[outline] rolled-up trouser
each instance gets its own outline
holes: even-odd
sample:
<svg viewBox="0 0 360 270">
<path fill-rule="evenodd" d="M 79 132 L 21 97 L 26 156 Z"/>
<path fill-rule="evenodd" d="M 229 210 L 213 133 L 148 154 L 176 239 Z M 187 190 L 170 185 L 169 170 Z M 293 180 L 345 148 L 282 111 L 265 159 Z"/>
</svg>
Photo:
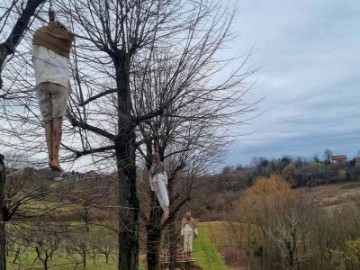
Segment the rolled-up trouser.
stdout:
<svg viewBox="0 0 360 270">
<path fill-rule="evenodd" d="M 153 183 L 154 187 L 159 203 L 162 208 L 163 209 L 169 207 L 169 200 L 166 185 L 164 181 L 158 181 Z"/>
<path fill-rule="evenodd" d="M 192 231 L 185 231 L 184 234 L 184 252 L 192 252 L 193 239 L 193 235 L 194 235 Z"/>
<path fill-rule="evenodd" d="M 53 120 L 51 119 L 65 116 L 67 111 L 67 98 L 69 90 L 63 86 L 55 83 L 47 82 L 41 82 L 36 88 L 37 95 L 39 103 L 39 108 L 42 115 L 43 120 L 44 124 Z"/>
</svg>

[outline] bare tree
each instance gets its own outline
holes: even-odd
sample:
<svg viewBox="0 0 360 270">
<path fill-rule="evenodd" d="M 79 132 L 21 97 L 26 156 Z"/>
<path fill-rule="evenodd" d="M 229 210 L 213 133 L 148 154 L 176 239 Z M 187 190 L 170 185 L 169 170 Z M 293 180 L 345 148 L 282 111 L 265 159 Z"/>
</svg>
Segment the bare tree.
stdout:
<svg viewBox="0 0 360 270">
<path fill-rule="evenodd" d="M 154 117 L 139 124 L 140 138 L 138 150 L 144 161 L 146 169 L 150 169 L 152 151 L 159 152 L 161 159 L 168 165 L 169 177 L 169 188 L 171 204 L 171 217 L 162 227 L 160 223 L 161 210 L 154 194 L 150 194 L 150 204 L 149 213 L 141 216 L 145 218 L 147 233 L 147 260 L 149 269 L 158 269 L 159 249 L 162 229 L 173 221 L 183 205 L 191 199 L 191 192 L 196 180 L 215 159 L 221 155 L 222 146 L 228 144 L 230 138 L 221 130 L 231 124 L 238 124 L 243 120 L 242 116 L 253 110 L 252 106 L 244 106 L 242 99 L 247 89 L 240 90 L 243 80 L 253 73 L 252 71 L 236 74 L 220 87 L 213 87 L 204 82 L 211 77 L 202 74 L 201 79 L 195 75 L 193 70 L 194 66 L 192 61 L 197 57 L 199 61 L 205 55 L 211 58 L 213 52 L 211 46 L 218 46 L 227 39 L 217 39 L 208 44 L 203 44 L 204 50 L 194 55 L 186 51 L 180 53 L 182 60 L 182 69 L 179 73 L 178 52 L 172 51 L 173 46 L 162 48 L 155 48 L 151 53 L 147 62 L 137 64 L 137 73 L 142 74 L 144 78 L 140 85 L 134 85 L 139 97 L 135 99 L 134 106 L 139 112 L 145 110 L 155 110 L 160 107 L 164 97 L 170 96 L 169 92 L 181 91 L 180 97 L 173 100 L 163 114 Z M 219 31 L 226 36 L 232 15 L 225 12 L 220 15 L 230 19 L 216 24 L 219 28 L 208 29 L 208 34 Z M 209 63 L 203 63 L 199 69 L 208 68 L 210 64 L 221 64 L 214 60 L 208 59 Z M 211 17 L 211 11 L 207 10 L 202 16 Z M 176 251 L 176 243 L 173 243 L 173 250 Z M 183 83 L 189 84 L 183 90 Z M 169 90 L 169 83 L 174 88 Z M 177 254 L 172 254 L 172 259 Z M 213 19 L 217 21 L 216 15 Z M 245 63 L 241 62 L 240 66 Z"/>
<path fill-rule="evenodd" d="M 31 235 L 31 241 L 29 238 L 30 245 L 35 249 L 36 255 L 34 262 L 37 260 L 40 260 L 45 270 L 47 270 L 50 268 L 49 263 L 49 261 L 57 250 L 58 250 L 60 246 L 60 241 L 61 243 L 59 236 L 53 232 L 50 234 L 42 234 L 38 236 Z"/>
<path fill-rule="evenodd" d="M 1 39 L 4 40 L 0 45 L 0 90 L 2 87 L 3 81 L 1 78 L 1 73 L 4 67 L 7 58 L 14 54 L 23 36 L 28 29 L 31 19 L 34 15 L 38 7 L 45 3 L 45 0 L 27 0 L 25 6 L 23 1 L 18 1 L 14 0 L 10 1 L 0 8 L 2 12 L 0 19 L 0 29 Z M 6 93 L 1 95 L 0 94 L 0 98 L 6 98 Z"/>
<path fill-rule="evenodd" d="M 3 87 L 3 81 L 1 75 L 2 71 L 9 56 L 13 55 L 25 32 L 27 31 L 31 18 L 35 13 L 38 7 L 46 1 L 44 0 L 27 0 L 24 8 L 19 1 L 11 1 L 0 8 L 2 12 L 0 16 L 0 39 L 4 41 L 0 45 L 0 89 Z M 0 183 L 0 236 L 0 270 L 6 270 L 5 243 L 5 236 L 6 210 L 4 198 L 5 172 L 5 167 L 3 161 L 3 156 L 1 156 Z M 0 92 L 0 99 L 6 98 L 6 90 L 4 94 Z"/>
<path fill-rule="evenodd" d="M 135 150 L 136 150 L 148 161 L 153 148 L 157 149 L 163 159 L 175 156 L 170 181 L 195 157 L 202 152 L 210 156 L 219 145 L 226 142 L 220 134 L 219 125 L 240 123 L 240 117 L 252 109 L 241 101 L 247 89 L 240 84 L 253 71 L 240 72 L 243 61 L 236 67 L 234 72 L 220 82 L 211 84 L 208 81 L 231 61 L 216 60 L 216 53 L 229 38 L 229 31 L 234 13 L 230 10 L 222 10 L 219 6 L 206 1 L 150 1 L 146 2 L 130 1 L 115 3 L 104 1 L 103 5 L 83 2 L 83 6 L 87 4 L 88 10 L 82 9 L 81 3 L 74 2 L 67 13 L 73 12 L 74 29 L 79 28 L 87 36 L 77 48 L 74 74 L 77 80 L 77 89 L 69 115 L 70 124 L 82 132 L 75 134 L 83 147 L 80 151 L 74 144 L 67 148 L 79 156 L 91 153 L 106 157 L 114 151 L 119 178 L 119 235 L 120 249 L 119 268 L 126 267 L 133 269 L 137 263 L 138 243 L 138 214 L 139 203 L 136 192 Z M 150 215 L 149 224 L 155 224 L 150 229 L 158 228 L 159 210 L 154 210 Z M 158 242 L 148 238 L 148 249 L 155 257 L 159 250 L 149 244 Z M 174 213 L 190 198 L 188 195 L 173 206 Z M 80 66 L 84 70 L 94 70 L 97 74 L 96 78 L 90 76 L 81 71 Z M 154 261 L 148 253 L 148 264 Z M 156 206 L 156 200 L 152 197 L 152 206 Z M 89 52 L 89 48 L 99 51 L 95 53 Z M 162 237 L 157 229 L 156 238 Z M 172 39 L 177 40 L 177 44 L 168 41 Z"/>
<path fill-rule="evenodd" d="M 289 213 L 282 214 L 277 217 L 277 223 L 275 228 L 269 228 L 269 235 L 273 240 L 277 248 L 279 248 L 283 263 L 283 269 L 289 270 L 294 269 L 299 263 L 304 262 L 317 255 L 317 251 L 312 242 L 314 231 L 314 224 L 306 215 L 304 207 L 300 207 L 296 204 Z"/>
<path fill-rule="evenodd" d="M 138 153 L 139 161 L 149 162 L 148 158 L 154 148 L 160 152 L 162 159 L 169 164 L 171 173 L 170 183 L 173 216 L 188 199 L 193 181 L 200 173 L 207 160 L 225 142 L 223 124 L 242 124 L 243 118 L 252 108 L 243 102 L 243 97 L 249 88 L 241 83 L 254 71 L 243 70 L 244 59 L 239 62 L 223 59 L 218 53 L 231 37 L 230 31 L 234 15 L 233 8 L 223 8 L 220 2 L 208 1 L 161 0 L 141 1 L 137 0 L 113 1 L 62 0 L 54 3 L 54 8 L 79 36 L 76 42 L 72 62 L 74 81 L 68 115 L 69 122 L 64 123 L 63 148 L 68 151 L 67 159 L 73 161 L 90 154 L 94 161 L 92 165 L 109 170 L 116 169 L 118 181 L 119 251 L 119 269 L 137 269 L 139 246 L 139 203 L 136 181 L 136 158 Z M 16 145 L 19 151 L 33 149 L 32 153 L 39 155 L 44 148 L 44 143 L 39 134 L 41 123 L 37 115 L 37 104 L 31 92 L 31 80 L 19 81 L 9 92 L 15 99 L 7 102 L 3 109 L 7 124 L 2 131 L 2 140 L 8 148 Z M 19 65 L 30 60 L 26 53 L 13 61 L 13 68 L 19 70 Z M 158 220 L 159 210 L 155 210 L 148 218 L 149 222 Z M 175 181 L 180 173 L 185 181 Z M 11 134 L 12 140 L 3 140 Z M 152 200 L 152 206 L 156 206 L 156 200 Z M 9 80 L 15 76 L 8 73 Z"/>
<path fill-rule="evenodd" d="M 329 149 L 325 149 L 323 156 L 324 156 L 324 161 L 326 162 L 330 162 L 331 160 L 331 158 L 333 155 L 332 151 Z"/>
<path fill-rule="evenodd" d="M 6 268 L 6 257 L 5 250 L 6 239 L 5 224 L 7 220 L 6 206 L 5 203 L 5 193 L 4 189 L 5 183 L 5 173 L 6 175 L 4 160 L 4 156 L 0 154 L 0 268 L 1 270 L 5 270 Z"/>
<path fill-rule="evenodd" d="M 66 247 L 67 253 L 70 257 L 74 259 L 75 263 L 75 267 L 76 266 L 80 263 L 82 264 L 83 269 L 86 269 L 87 264 L 88 260 L 88 256 L 91 250 L 91 245 L 88 236 L 85 232 L 77 232 L 73 234 L 72 234 L 70 238 L 70 241 L 68 241 Z M 76 260 L 76 255 L 78 255 L 81 257 L 81 261 Z"/>
<path fill-rule="evenodd" d="M 28 255 L 28 250 L 29 246 L 28 242 L 22 237 L 18 235 L 13 234 L 8 230 L 7 232 L 8 234 L 6 246 L 7 254 L 7 256 L 13 256 L 13 259 L 11 263 L 14 265 L 15 264 L 19 266 L 19 270 L 22 266 L 23 260 L 23 258 L 26 260 L 28 259 L 27 253 Z"/>
<path fill-rule="evenodd" d="M 107 230 L 101 230 L 100 228 L 94 236 L 92 240 L 93 250 L 97 253 L 95 254 L 100 254 L 104 255 L 106 264 L 108 264 L 109 260 L 116 249 L 116 241 L 114 241 L 114 235 L 109 233 Z"/>
<path fill-rule="evenodd" d="M 5 234 L 13 238 L 19 236 L 23 241 L 18 241 L 21 243 L 31 244 L 37 254 L 37 258 L 43 265 L 45 269 L 49 267 L 49 261 L 53 253 L 57 250 L 60 245 L 60 233 L 71 231 L 73 226 L 63 220 L 68 220 L 71 215 L 78 217 L 77 208 L 72 211 L 68 211 L 64 212 L 63 209 L 68 209 L 69 205 L 74 205 L 74 201 L 68 200 L 70 195 L 65 197 L 67 200 L 59 200 L 56 195 L 60 189 L 68 187 L 70 182 L 64 180 L 53 184 L 50 188 L 50 183 L 47 178 L 47 172 L 44 176 L 38 171 L 30 167 L 20 168 L 16 168 L 14 160 L 7 161 L 8 167 L 6 174 L 7 181 L 4 191 L 4 196 L 3 217 L 6 222 L 12 221 L 10 227 Z M 20 254 L 23 250 L 16 247 L 14 253 L 15 255 L 14 264 L 17 260 L 21 265 Z M 96 198 L 86 200 L 90 204 L 95 204 L 102 195 L 99 188 Z M 75 201 L 81 206 L 82 199 L 79 195 Z M 11 158 L 10 153 L 6 157 Z M 96 189 L 96 185 L 91 188 Z M 51 237 L 56 235 L 59 237 Z"/>
</svg>

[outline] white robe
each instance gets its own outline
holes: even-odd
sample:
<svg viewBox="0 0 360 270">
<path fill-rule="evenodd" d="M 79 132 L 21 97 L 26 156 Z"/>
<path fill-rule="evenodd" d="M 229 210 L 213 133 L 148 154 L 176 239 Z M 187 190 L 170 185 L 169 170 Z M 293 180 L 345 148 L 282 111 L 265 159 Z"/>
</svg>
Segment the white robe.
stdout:
<svg viewBox="0 0 360 270">
<path fill-rule="evenodd" d="M 169 200 L 166 187 L 168 183 L 168 179 L 167 174 L 165 171 L 163 173 L 159 173 L 154 175 L 154 176 L 149 175 L 150 186 L 152 191 L 155 191 L 156 194 L 160 205 L 163 209 L 169 207 Z"/>
</svg>

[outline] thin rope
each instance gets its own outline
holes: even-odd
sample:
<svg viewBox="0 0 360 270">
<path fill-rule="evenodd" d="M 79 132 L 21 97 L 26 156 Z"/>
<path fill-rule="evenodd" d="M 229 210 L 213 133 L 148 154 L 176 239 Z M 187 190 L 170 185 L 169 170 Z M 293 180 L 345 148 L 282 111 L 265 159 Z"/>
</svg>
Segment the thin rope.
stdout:
<svg viewBox="0 0 360 270">
<path fill-rule="evenodd" d="M 52 12 L 53 10 L 52 0 L 49 0 L 49 8 Z"/>
<path fill-rule="evenodd" d="M 53 8 L 52 0 L 49 0 L 49 12 L 48 10 L 49 17 L 49 21 L 51 22 L 55 22 L 56 18 L 56 14 Z"/>
</svg>

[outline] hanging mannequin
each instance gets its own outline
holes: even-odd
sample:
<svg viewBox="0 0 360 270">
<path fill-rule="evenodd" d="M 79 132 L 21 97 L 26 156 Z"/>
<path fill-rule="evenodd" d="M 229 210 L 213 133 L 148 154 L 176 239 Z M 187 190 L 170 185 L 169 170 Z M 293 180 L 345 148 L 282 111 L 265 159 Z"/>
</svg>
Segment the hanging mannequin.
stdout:
<svg viewBox="0 0 360 270">
<path fill-rule="evenodd" d="M 67 29 L 63 24 L 55 20 L 55 12 L 49 9 L 49 23 L 41 27 L 34 33 L 33 42 L 33 64 L 35 72 L 36 82 L 36 91 L 39 103 L 40 112 L 41 112 L 45 128 L 45 132 L 48 154 L 48 163 L 50 168 L 62 174 L 64 171 L 59 162 L 59 155 L 62 133 L 63 118 L 66 114 L 67 108 L 67 98 L 70 91 L 68 64 L 71 47 L 74 40 L 74 34 Z"/>
<path fill-rule="evenodd" d="M 162 222 L 164 222 L 169 216 L 169 201 L 167 189 L 167 184 L 168 182 L 167 175 L 164 164 L 160 161 L 160 158 L 158 153 L 154 153 L 153 156 L 153 163 L 150 169 L 149 179 L 150 183 L 151 190 L 156 192 L 157 197 L 160 205 L 163 210 Z"/>
</svg>

